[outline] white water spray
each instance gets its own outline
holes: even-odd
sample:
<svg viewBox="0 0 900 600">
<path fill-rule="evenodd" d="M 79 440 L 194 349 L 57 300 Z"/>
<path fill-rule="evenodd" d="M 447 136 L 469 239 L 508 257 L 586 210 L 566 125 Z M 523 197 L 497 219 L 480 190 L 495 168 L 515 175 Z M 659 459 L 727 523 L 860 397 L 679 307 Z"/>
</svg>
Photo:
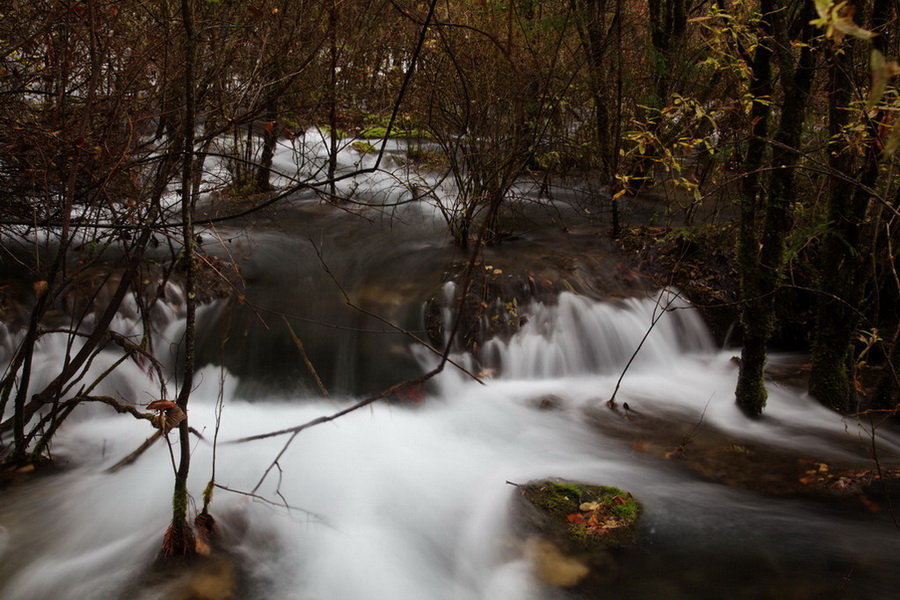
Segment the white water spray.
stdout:
<svg viewBox="0 0 900 600">
<path fill-rule="evenodd" d="M 515 483 L 552 475 L 625 487 L 644 503 L 641 556 L 677 557 L 702 547 L 722 557 L 764 547 L 777 558 L 796 556 L 813 573 L 828 561 L 859 561 L 878 566 L 899 550 L 895 532 L 822 514 L 800 502 L 777 502 L 702 481 L 669 465 L 636 456 L 627 443 L 601 434 L 586 421 L 583 411 L 608 399 L 623 366 L 648 329 L 660 305 L 656 297 L 603 304 L 565 293 L 557 306 L 536 305 L 528 309 L 529 322 L 507 342 L 495 341 L 489 351 L 502 362 L 503 376 L 484 385 L 453 376 L 443 377 L 440 391 L 415 410 L 380 404 L 300 433 L 258 492 L 268 503 L 218 489 L 212 507 L 226 543 L 246 577 L 248 597 L 272 599 L 471 600 L 546 600 L 558 596 L 535 580 L 507 512 Z M 96 414 L 67 426 L 54 448 L 57 458 L 70 462 L 70 472 L 11 490 L 1 503 L 0 524 L 6 528 L 4 561 L 0 567 L 0 596 L 8 600 L 166 598 L 171 591 L 163 587 L 132 587 L 157 552 L 168 519 L 173 475 L 168 450 L 160 444 L 132 466 L 110 475 L 101 471 L 134 449 L 151 432 L 144 422 Z M 646 340 L 637 361 L 624 378 L 619 398 L 641 411 L 685 415 L 674 427 L 702 417 L 714 426 L 765 442 L 826 451 L 846 426 L 838 416 L 815 408 L 802 394 L 774 385 L 766 420 L 746 420 L 734 406 L 732 393 L 736 372 L 728 354 L 713 350 L 707 333 L 692 312 L 681 310 L 665 313 Z M 250 404 L 234 396 L 234 381 L 227 379 L 220 441 L 297 425 L 340 409 L 352 399 L 277 398 Z M 250 491 L 287 441 L 285 436 L 244 444 L 220 444 L 216 464 L 217 482 L 234 490 Z M 219 370 L 206 368 L 191 402 L 191 423 L 207 437 L 194 448 L 191 490 L 197 498 L 210 474 Z M 645 594 L 631 588 L 630 598 L 709 597 L 674 593 L 682 588 L 679 572 L 648 568 L 635 576 L 644 582 Z M 133 390 L 154 389 L 142 371 L 126 374 Z M 558 410 L 539 411 L 536 400 L 551 394 L 562 399 Z M 886 452 L 896 452 L 897 444 L 888 438 Z"/>
</svg>

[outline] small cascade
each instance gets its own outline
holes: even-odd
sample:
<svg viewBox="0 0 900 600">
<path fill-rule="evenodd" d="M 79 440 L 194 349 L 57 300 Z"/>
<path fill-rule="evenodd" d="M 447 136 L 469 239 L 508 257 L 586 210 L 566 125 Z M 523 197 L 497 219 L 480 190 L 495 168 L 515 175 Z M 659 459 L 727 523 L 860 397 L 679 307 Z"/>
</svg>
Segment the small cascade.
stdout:
<svg viewBox="0 0 900 600">
<path fill-rule="evenodd" d="M 646 369 L 662 369 L 677 362 L 686 355 L 712 354 L 716 349 L 712 338 L 700 315 L 675 290 L 661 290 L 646 296 L 602 301 L 568 292 L 561 293 L 556 303 L 531 302 L 516 310 L 515 319 L 522 325 L 509 337 L 497 336 L 485 341 L 476 353 L 456 351 L 451 358 L 468 371 L 509 380 L 548 379 L 573 376 L 608 375 L 628 368 L 638 371 Z M 453 325 L 456 284 L 448 281 L 443 288 L 441 314 L 445 346 Z M 460 384 L 469 376 L 449 367 L 441 377 L 442 385 Z M 436 365 L 433 354 L 414 346 L 413 350 L 425 370 Z"/>
<path fill-rule="evenodd" d="M 81 380 L 83 386 L 89 386 L 103 378 L 93 390 L 94 395 L 107 395 L 133 403 L 147 403 L 157 398 L 164 383 L 159 381 L 152 364 L 145 360 L 126 360 L 110 372 L 106 372 L 123 358 L 123 350 L 111 342 L 91 360 Z M 166 281 L 162 297 L 149 308 L 150 336 L 156 357 L 169 375 L 174 369 L 174 361 L 184 329 L 184 295 L 179 285 Z M 31 370 L 29 393 L 34 393 L 48 385 L 58 374 L 67 357 L 76 354 L 83 347 L 84 337 L 77 335 L 71 336 L 63 331 L 54 331 L 40 336 L 36 343 L 36 350 Z M 108 329 L 138 345 L 144 334 L 144 325 L 134 293 L 128 293 Z M 26 335 L 23 329 L 12 331 L 3 323 L 0 327 L 0 360 L 4 364 L 10 360 Z M 79 331 L 86 334 L 93 328 L 97 313 L 90 313 L 83 320 Z M 199 308 L 198 316 L 209 310 L 209 305 Z M 103 310 L 102 305 L 95 310 Z"/>
<path fill-rule="evenodd" d="M 664 365 L 686 353 L 709 352 L 714 348 L 712 339 L 701 318 L 676 292 L 665 290 L 644 298 L 631 298 L 610 302 L 601 302 L 567 292 L 561 294 L 556 305 L 533 303 L 521 314 L 526 323 L 509 340 L 493 339 L 486 343 L 481 353 L 482 362 L 487 366 L 499 370 L 505 378 L 518 379 L 550 378 L 576 375 L 599 374 L 621 369 L 635 356 L 632 368 Z"/>
</svg>

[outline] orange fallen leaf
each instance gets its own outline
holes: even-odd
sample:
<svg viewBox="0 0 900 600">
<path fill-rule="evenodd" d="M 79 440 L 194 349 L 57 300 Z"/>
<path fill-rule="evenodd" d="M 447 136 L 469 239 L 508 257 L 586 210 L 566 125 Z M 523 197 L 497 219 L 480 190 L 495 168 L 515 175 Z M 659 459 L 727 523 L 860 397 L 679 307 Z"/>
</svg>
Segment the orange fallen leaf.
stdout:
<svg viewBox="0 0 900 600">
<path fill-rule="evenodd" d="M 580 513 L 573 513 L 566 516 L 567 521 L 571 524 L 581 524 L 585 522 L 584 516 Z"/>
<path fill-rule="evenodd" d="M 155 411 L 164 411 L 173 408 L 177 405 L 169 400 L 161 399 L 150 403 L 147 407 L 148 410 Z"/>
</svg>

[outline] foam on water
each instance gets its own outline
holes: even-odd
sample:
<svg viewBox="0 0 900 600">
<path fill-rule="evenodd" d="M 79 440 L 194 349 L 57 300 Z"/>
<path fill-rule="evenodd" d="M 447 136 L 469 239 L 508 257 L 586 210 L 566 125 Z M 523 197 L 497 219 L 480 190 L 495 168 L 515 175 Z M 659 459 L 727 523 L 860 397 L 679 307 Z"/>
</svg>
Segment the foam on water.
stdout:
<svg viewBox="0 0 900 600">
<path fill-rule="evenodd" d="M 888 531 L 823 515 L 801 502 L 780 502 L 774 519 L 771 500 L 698 480 L 663 463 L 641 459 L 620 441 L 602 435 L 585 420 L 585 409 L 603 404 L 615 387 L 621 368 L 646 332 L 658 306 L 657 297 L 604 304 L 565 294 L 557 306 L 534 305 L 528 325 L 510 340 L 493 342 L 504 375 L 483 385 L 448 374 L 419 410 L 378 404 L 300 433 L 256 493 L 272 503 L 218 490 L 212 506 L 226 543 L 250 577 L 251 597 L 271 599 L 474 600 L 542 600 L 554 595 L 534 580 L 508 514 L 515 483 L 550 476 L 596 481 L 629 489 L 645 504 L 643 543 L 649 548 L 703 547 L 737 551 L 749 544 L 776 547 L 789 537 L 788 551 L 818 564 L 836 557 L 877 561 L 895 555 L 900 546 Z M 11 491 L 0 510 L 8 560 L 0 566 L 0 596 L 12 600 L 120 598 L 127 589 L 134 598 L 152 598 L 154 593 L 128 588 L 157 552 L 169 515 L 173 469 L 168 449 L 160 443 L 132 466 L 110 475 L 101 471 L 136 448 L 152 432 L 146 423 L 96 412 L 63 430 L 53 452 L 72 466 L 71 472 Z M 640 411 L 682 413 L 686 423 L 701 417 L 717 427 L 764 442 L 816 451 L 850 452 L 832 443 L 848 424 L 794 391 L 774 385 L 766 419 L 749 421 L 733 406 L 734 369 L 729 354 L 712 349 L 706 332 L 690 311 L 665 313 L 646 340 L 639 362 L 625 374 L 618 397 Z M 336 412 L 354 399 L 278 398 L 252 404 L 234 396 L 235 381 L 227 377 L 216 461 L 216 482 L 236 490 L 251 491 L 287 441 L 283 436 L 238 445 L 226 442 L 245 436 L 277 430 Z M 194 447 L 190 490 L 197 499 L 210 475 L 220 370 L 210 367 L 199 373 L 200 386 L 191 399 L 191 423 L 207 437 Z M 155 388 L 140 369 L 126 373 L 133 390 Z M 559 410 L 539 411 L 535 401 L 550 393 L 561 398 Z M 885 453 L 897 452 L 896 440 L 885 438 Z M 867 540 L 864 549 L 852 543 L 861 537 Z"/>
</svg>

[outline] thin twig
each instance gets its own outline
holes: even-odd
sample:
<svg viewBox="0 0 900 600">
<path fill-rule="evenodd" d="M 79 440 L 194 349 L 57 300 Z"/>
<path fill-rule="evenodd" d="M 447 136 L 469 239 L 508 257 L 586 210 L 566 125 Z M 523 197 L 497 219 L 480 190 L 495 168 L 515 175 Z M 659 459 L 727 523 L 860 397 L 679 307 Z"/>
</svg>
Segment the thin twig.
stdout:
<svg viewBox="0 0 900 600">
<path fill-rule="evenodd" d="M 329 395 L 328 391 L 318 374 L 314 366 L 306 353 L 302 342 L 297 335 L 291 325 L 286 316 L 282 314 L 282 318 L 295 345 L 300 353 L 305 365 L 310 373 L 323 396 L 328 397 Z"/>
<path fill-rule="evenodd" d="M 304 513 L 326 524 L 328 523 L 328 519 L 324 516 L 314 512 L 286 504 L 277 503 L 257 494 L 231 488 L 222 484 L 214 483 L 214 487 L 232 493 L 252 498 L 269 505 L 276 507 Z"/>
<path fill-rule="evenodd" d="M 667 288 L 660 291 L 660 295 L 657 300 L 650 326 L 647 330 L 620 374 L 613 392 L 610 398 L 606 403 L 609 408 L 614 408 L 616 404 L 615 399 L 625 375 L 640 351 L 643 345 L 657 323 L 668 310 L 671 305 L 680 297 L 680 293 L 673 292 Z M 657 314 L 657 309 L 660 309 L 660 305 L 662 301 L 662 297 L 665 292 L 673 296 Z"/>
<path fill-rule="evenodd" d="M 900 525 L 892 503 L 884 472 L 879 458 L 876 440 L 876 426 L 871 420 L 873 416 L 869 415 L 870 421 L 870 426 L 867 431 L 871 442 L 869 449 L 876 468 L 876 472 L 880 481 L 885 496 L 885 500 L 891 520 L 895 527 L 900 531 Z"/>
</svg>

